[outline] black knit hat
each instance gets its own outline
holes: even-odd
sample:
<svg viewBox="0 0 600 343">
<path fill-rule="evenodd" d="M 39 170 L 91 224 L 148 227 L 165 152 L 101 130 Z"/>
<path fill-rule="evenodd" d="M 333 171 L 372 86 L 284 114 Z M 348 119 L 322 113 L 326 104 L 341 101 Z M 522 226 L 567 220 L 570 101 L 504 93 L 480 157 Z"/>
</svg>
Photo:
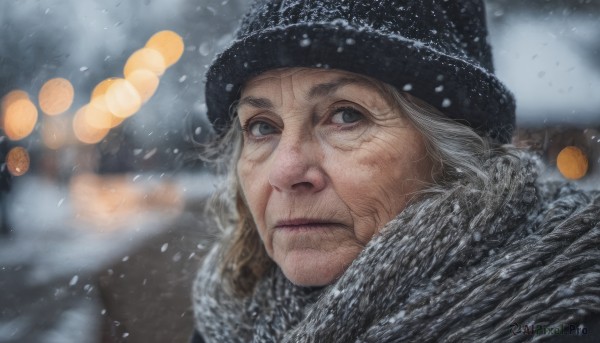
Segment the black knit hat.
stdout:
<svg viewBox="0 0 600 343">
<path fill-rule="evenodd" d="M 229 107 L 239 96 L 240 88 L 248 79 L 265 71 L 283 67 L 312 67 L 338 69 L 365 75 L 392 85 L 429 103 L 451 118 L 456 119 L 472 127 L 479 133 L 503 143 L 510 141 L 515 119 L 515 105 L 513 96 L 494 75 L 490 47 L 487 42 L 487 31 L 484 5 L 481 0 L 376 0 L 362 1 L 340 0 L 259 0 L 254 2 L 242 21 L 234 42 L 214 60 L 207 73 L 206 98 L 209 118 L 216 132 L 221 133 L 230 125 Z"/>
</svg>

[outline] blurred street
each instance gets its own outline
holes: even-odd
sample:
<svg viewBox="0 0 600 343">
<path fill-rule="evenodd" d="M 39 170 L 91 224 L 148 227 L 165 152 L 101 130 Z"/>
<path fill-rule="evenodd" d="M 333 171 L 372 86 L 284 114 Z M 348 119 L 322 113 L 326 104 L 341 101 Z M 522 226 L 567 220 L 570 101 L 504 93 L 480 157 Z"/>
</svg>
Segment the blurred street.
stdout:
<svg viewBox="0 0 600 343">
<path fill-rule="evenodd" d="M 187 176 L 160 182 L 148 182 L 149 175 L 145 175 L 145 183 L 139 176 L 135 181 L 129 176 L 96 177 L 94 183 L 87 179 L 85 189 L 79 189 L 75 180 L 66 189 L 40 179 L 30 179 L 16 185 L 11 210 L 17 217 L 11 219 L 12 234 L 0 241 L 0 304 L 0 342 L 117 342 L 125 339 L 129 342 L 147 342 L 163 335 L 181 335 L 176 341 L 185 341 L 192 331 L 191 301 L 189 297 L 193 275 L 209 242 L 214 239 L 214 231 L 203 219 L 203 206 L 214 179 L 207 175 Z M 166 330 L 150 331 L 159 325 L 164 326 Z M 100 197 L 102 192 L 109 192 L 110 197 Z M 78 198 L 83 190 L 86 201 Z"/>
</svg>

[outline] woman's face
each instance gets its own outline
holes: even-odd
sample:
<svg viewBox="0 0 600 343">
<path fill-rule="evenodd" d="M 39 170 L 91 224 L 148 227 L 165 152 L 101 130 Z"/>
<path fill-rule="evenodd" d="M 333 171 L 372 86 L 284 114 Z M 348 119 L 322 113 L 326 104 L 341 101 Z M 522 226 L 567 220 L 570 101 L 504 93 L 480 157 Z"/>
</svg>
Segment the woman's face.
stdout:
<svg viewBox="0 0 600 343">
<path fill-rule="evenodd" d="M 420 134 L 400 112 L 387 102 L 380 90 L 366 79 L 349 72 L 301 68 L 271 70 L 253 78 L 245 86 L 241 95 L 238 113 L 244 132 L 243 145 L 237 168 L 242 191 L 268 255 L 277 263 L 289 280 L 298 285 L 309 286 L 328 285 L 340 276 L 379 230 L 405 208 L 408 200 L 430 180 L 432 166 Z"/>
</svg>

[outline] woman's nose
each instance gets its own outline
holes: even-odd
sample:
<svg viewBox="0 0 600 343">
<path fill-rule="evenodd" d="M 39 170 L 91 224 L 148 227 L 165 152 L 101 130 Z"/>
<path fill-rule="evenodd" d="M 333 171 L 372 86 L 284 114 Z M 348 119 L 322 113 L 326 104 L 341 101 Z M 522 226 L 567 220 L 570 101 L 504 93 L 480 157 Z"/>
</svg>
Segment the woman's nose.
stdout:
<svg viewBox="0 0 600 343">
<path fill-rule="evenodd" d="M 282 136 L 282 137 L 273 153 L 269 173 L 269 183 L 277 190 L 283 192 L 317 192 L 321 190 L 325 187 L 327 180 L 321 164 L 321 152 L 314 142 L 300 138 L 296 139 Z"/>
</svg>

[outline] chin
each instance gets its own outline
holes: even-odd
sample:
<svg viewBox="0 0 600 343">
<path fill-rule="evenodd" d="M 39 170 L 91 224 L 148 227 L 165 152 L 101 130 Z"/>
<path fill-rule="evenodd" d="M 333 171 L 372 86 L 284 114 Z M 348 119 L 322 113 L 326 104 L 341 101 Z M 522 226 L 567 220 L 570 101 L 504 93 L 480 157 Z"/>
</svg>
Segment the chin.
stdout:
<svg viewBox="0 0 600 343">
<path fill-rule="evenodd" d="M 338 277 L 342 275 L 349 265 L 351 261 L 345 261 L 338 255 L 326 252 L 317 252 L 314 250 L 302 250 L 287 253 L 281 261 L 274 259 L 283 272 L 287 279 L 296 285 L 308 287 L 321 286 L 325 286 L 334 283 Z"/>
</svg>

